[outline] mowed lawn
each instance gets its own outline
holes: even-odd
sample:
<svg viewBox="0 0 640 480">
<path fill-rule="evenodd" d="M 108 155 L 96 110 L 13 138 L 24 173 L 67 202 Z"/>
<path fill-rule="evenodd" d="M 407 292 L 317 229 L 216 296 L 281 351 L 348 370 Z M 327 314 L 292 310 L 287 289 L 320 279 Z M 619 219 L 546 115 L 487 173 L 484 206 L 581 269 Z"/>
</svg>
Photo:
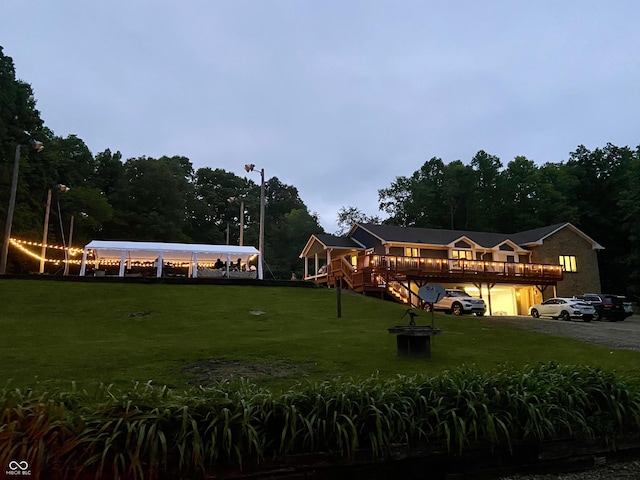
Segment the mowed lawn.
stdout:
<svg viewBox="0 0 640 480">
<path fill-rule="evenodd" d="M 281 388 L 305 379 L 320 380 L 337 377 L 360 378 L 376 374 L 385 377 L 400 374 L 434 373 L 464 365 L 487 369 L 506 363 L 517 366 L 553 361 L 566 364 L 587 364 L 627 373 L 640 374 L 640 353 L 598 347 L 574 341 L 501 326 L 494 326 L 475 317 L 456 317 L 436 313 L 435 323 L 443 332 L 433 340 L 431 359 L 404 359 L 396 356 L 396 338 L 386 332 L 390 326 L 408 324 L 408 317 L 401 318 L 407 308 L 392 302 L 346 293 L 342 294 L 342 318 L 337 318 L 336 291 L 312 288 L 204 285 L 130 284 L 1 279 L 0 284 L 0 385 L 28 386 L 40 381 L 52 381 L 64 387 L 74 381 L 83 389 L 99 383 L 129 386 L 133 380 L 180 388 L 195 380 L 187 368 L 196 362 L 219 360 L 260 367 L 256 382 Z M 416 318 L 418 324 L 431 324 L 431 315 L 425 312 Z"/>
</svg>

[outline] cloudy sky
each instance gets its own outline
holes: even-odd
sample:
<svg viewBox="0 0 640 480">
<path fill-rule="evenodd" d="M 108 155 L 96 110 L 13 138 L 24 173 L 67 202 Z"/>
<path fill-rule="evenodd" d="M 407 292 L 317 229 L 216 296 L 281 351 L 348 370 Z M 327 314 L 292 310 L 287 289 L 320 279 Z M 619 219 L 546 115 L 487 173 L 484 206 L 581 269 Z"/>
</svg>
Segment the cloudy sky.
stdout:
<svg viewBox="0 0 640 480">
<path fill-rule="evenodd" d="M 243 164 L 252 163 L 287 184 L 296 186 L 309 210 L 318 213 L 327 232 L 334 232 L 337 211 L 343 206 L 356 206 L 369 215 L 378 214 L 378 189 L 388 187 L 398 175 L 410 175 L 431 157 L 468 162 L 479 149 L 500 157 L 504 165 L 520 154 L 540 163 L 564 161 L 580 143 L 592 149 L 610 142 L 623 147 L 640 145 L 640 3 L 636 0 L 441 1 L 413 0 L 112 0 L 99 2 L 82 0 L 4 0 L 0 25 L 0 44 L 14 61 L 18 77 L 32 85 L 44 123 L 58 135 L 78 134 L 95 154 L 107 148 L 121 151 L 125 159 L 140 156 L 185 155 L 197 167 L 221 168 L 244 176 Z"/>
</svg>

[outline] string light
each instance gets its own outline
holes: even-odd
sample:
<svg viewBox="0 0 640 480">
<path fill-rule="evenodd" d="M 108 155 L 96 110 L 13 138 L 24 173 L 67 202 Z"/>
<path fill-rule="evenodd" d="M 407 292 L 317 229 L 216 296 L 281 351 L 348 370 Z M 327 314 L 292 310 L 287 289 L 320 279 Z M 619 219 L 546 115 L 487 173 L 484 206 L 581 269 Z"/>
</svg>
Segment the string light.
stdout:
<svg viewBox="0 0 640 480">
<path fill-rule="evenodd" d="M 60 260 L 50 259 L 45 259 L 39 255 L 30 251 L 20 243 L 13 239 L 10 239 L 11 244 L 13 245 L 21 251 L 31 257 L 41 261 L 44 260 L 44 261 L 58 265 L 60 264 Z"/>
<path fill-rule="evenodd" d="M 36 247 L 40 248 L 44 246 L 48 249 L 61 250 L 66 250 L 72 255 L 78 255 L 83 253 L 83 249 L 74 247 L 66 247 L 58 245 L 48 244 L 47 245 L 41 243 L 11 238 L 11 242 L 15 244 L 27 245 Z"/>
<path fill-rule="evenodd" d="M 66 259 L 44 258 L 39 254 L 32 251 L 26 247 L 42 248 L 43 244 L 38 242 L 10 238 L 10 243 L 23 253 L 39 261 L 43 261 L 56 265 L 67 263 L 71 265 L 81 265 L 82 261 L 79 259 Z M 95 258 L 94 252 L 89 250 L 89 257 L 93 256 L 94 258 L 87 258 L 87 264 L 109 267 L 117 267 L 122 263 L 120 259 Z M 65 247 L 60 245 L 46 244 L 47 249 L 63 251 L 66 250 L 72 256 L 81 255 L 85 251 L 81 248 L 71 247 Z M 130 267 L 145 268 L 153 268 L 157 267 L 156 261 L 148 260 L 150 261 L 137 260 L 133 261 L 127 260 Z M 165 261 L 164 266 L 171 268 L 187 268 L 191 266 L 193 262 L 185 261 Z M 198 261 L 198 268 L 214 268 L 216 263 Z M 249 260 L 255 259 L 258 256 L 254 255 Z"/>
</svg>

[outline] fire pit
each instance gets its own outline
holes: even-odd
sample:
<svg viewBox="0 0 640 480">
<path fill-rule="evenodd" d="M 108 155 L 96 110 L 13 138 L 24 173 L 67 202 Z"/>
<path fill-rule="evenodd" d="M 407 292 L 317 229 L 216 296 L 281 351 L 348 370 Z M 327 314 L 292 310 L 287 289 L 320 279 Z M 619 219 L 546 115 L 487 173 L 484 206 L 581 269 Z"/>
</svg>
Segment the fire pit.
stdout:
<svg viewBox="0 0 640 480">
<path fill-rule="evenodd" d="M 389 334 L 396 335 L 397 341 L 397 352 L 398 356 L 410 358 L 430 358 L 431 354 L 431 337 L 441 333 L 440 329 L 429 326 L 417 326 L 414 319 L 416 315 L 411 308 L 402 316 L 410 315 L 410 325 L 402 326 L 396 326 L 388 329 Z"/>
</svg>

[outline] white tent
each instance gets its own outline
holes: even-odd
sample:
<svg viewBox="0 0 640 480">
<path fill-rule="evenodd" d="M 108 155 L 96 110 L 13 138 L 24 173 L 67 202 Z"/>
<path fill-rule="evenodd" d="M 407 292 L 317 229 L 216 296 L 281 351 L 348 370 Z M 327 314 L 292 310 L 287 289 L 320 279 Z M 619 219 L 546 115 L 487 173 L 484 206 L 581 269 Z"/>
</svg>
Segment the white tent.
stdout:
<svg viewBox="0 0 640 480">
<path fill-rule="evenodd" d="M 95 240 L 85 245 L 81 265 L 80 276 L 85 276 L 88 253 L 93 251 L 96 267 L 104 261 L 119 262 L 119 276 L 125 276 L 125 267 L 132 262 L 153 262 L 157 268 L 156 276 L 161 278 L 163 265 L 167 263 L 189 263 L 189 277 L 198 278 L 198 263 L 211 264 L 219 259 L 225 264 L 226 275 L 222 276 L 229 276 L 230 266 L 239 259 L 245 265 L 257 258 L 257 278 L 263 279 L 262 262 L 260 252 L 255 247 L 249 246 L 215 245 L 175 243 L 117 241 L 105 241 Z"/>
</svg>

